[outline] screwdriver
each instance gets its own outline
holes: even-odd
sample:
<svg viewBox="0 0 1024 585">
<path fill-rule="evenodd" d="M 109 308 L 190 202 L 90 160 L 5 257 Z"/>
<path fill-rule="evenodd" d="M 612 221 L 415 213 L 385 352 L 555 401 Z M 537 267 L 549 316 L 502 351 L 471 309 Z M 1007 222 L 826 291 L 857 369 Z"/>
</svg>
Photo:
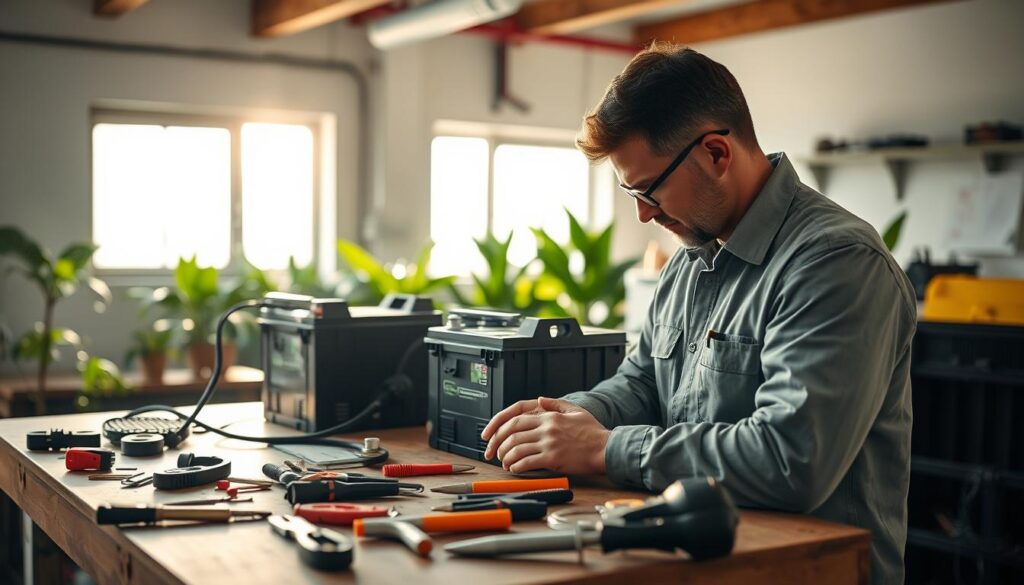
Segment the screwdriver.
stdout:
<svg viewBox="0 0 1024 585">
<path fill-rule="evenodd" d="M 385 477 L 407 477 L 425 475 L 453 474 L 462 473 L 475 469 L 473 465 L 463 464 L 387 464 L 382 467 L 382 472 Z"/>
<path fill-rule="evenodd" d="M 520 492 L 549 489 L 569 489 L 569 482 L 567 476 L 557 478 L 497 480 L 471 482 L 447 485 L 430 489 L 434 492 L 450 494 L 466 494 L 510 492 Z"/>
<path fill-rule="evenodd" d="M 400 522 L 413 525 L 427 533 L 460 532 L 471 532 L 495 530 L 506 530 L 512 525 L 512 513 L 506 509 L 459 513 L 460 514 L 429 514 L 418 516 L 405 516 L 398 518 L 370 518 L 354 519 L 353 524 L 353 531 L 356 536 L 377 536 L 381 534 L 382 528 L 387 532 L 389 525 Z"/>
<path fill-rule="evenodd" d="M 520 492 L 461 494 L 457 496 L 457 502 L 468 501 L 478 501 L 496 499 L 517 499 L 541 501 L 551 505 L 563 504 L 571 502 L 574 496 L 573 490 L 565 489 L 546 489 L 540 490 Z M 448 509 L 443 506 L 434 509 Z"/>
<path fill-rule="evenodd" d="M 266 518 L 271 512 L 244 510 L 235 510 L 227 508 L 165 508 L 159 505 L 151 506 L 142 504 L 135 506 L 122 506 L 102 505 L 97 510 L 97 524 L 122 524 L 153 523 L 163 520 L 189 520 L 209 522 L 229 522 L 236 519 L 241 520 L 254 520 Z"/>
<path fill-rule="evenodd" d="M 458 501 L 448 504 L 431 508 L 435 511 L 468 512 L 486 510 L 506 509 L 510 511 L 513 521 L 541 520 L 546 514 L 548 504 L 542 501 L 525 499 L 505 498 L 496 498 L 487 500 L 470 500 Z"/>
</svg>

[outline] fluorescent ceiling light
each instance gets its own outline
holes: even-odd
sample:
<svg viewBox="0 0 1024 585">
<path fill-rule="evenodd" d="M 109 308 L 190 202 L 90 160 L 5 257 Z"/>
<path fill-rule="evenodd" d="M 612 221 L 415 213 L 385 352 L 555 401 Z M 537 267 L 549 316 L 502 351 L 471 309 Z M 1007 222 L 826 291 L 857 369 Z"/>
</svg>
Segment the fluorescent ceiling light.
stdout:
<svg viewBox="0 0 1024 585">
<path fill-rule="evenodd" d="M 507 17 L 517 12 L 523 0 L 435 0 L 371 22 L 367 28 L 370 42 L 379 49 L 388 49 L 442 36 Z"/>
</svg>

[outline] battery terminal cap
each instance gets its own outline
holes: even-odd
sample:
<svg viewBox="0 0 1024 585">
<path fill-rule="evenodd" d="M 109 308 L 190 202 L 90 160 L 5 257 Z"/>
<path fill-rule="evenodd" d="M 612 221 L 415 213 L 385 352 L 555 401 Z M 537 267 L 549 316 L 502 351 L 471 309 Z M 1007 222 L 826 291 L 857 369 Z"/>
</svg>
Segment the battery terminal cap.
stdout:
<svg viewBox="0 0 1024 585">
<path fill-rule="evenodd" d="M 374 454 L 380 452 L 380 439 L 376 437 L 365 437 L 362 452 L 364 454 Z"/>
<path fill-rule="evenodd" d="M 447 328 L 456 331 L 461 330 L 464 328 L 462 316 L 455 314 L 449 314 L 447 318 Z"/>
</svg>

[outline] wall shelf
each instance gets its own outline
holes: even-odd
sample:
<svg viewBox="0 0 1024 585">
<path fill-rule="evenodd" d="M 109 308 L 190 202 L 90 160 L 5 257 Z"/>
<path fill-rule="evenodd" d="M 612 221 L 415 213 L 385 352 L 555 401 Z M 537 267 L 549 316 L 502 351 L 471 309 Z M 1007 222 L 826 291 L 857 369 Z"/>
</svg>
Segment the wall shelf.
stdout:
<svg viewBox="0 0 1024 585">
<path fill-rule="evenodd" d="M 825 192 L 832 167 L 863 164 L 882 164 L 887 169 L 894 183 L 897 199 L 902 200 L 904 196 L 906 171 L 909 163 L 919 161 L 956 160 L 977 159 L 986 173 L 998 172 L 1002 168 L 1006 158 L 1016 156 L 1024 156 L 1024 142 L 1005 142 L 975 145 L 945 144 L 924 147 L 896 148 L 846 152 L 824 153 L 798 159 L 809 167 L 817 182 L 819 191 Z"/>
</svg>

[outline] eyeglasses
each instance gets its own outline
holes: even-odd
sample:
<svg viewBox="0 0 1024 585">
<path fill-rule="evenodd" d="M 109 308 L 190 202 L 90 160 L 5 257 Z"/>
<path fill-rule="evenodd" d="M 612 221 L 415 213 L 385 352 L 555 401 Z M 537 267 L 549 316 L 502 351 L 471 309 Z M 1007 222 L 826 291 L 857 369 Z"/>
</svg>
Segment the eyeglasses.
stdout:
<svg viewBox="0 0 1024 585">
<path fill-rule="evenodd" d="M 651 195 L 672 173 L 685 159 L 692 149 L 702 142 L 704 138 L 711 134 L 715 134 L 725 136 L 730 133 L 730 129 L 719 129 L 704 133 L 685 147 L 673 161 L 644 192 L 640 192 L 623 187 L 623 190 L 632 197 L 639 200 L 652 207 L 660 207 L 660 204 Z"/>
</svg>

